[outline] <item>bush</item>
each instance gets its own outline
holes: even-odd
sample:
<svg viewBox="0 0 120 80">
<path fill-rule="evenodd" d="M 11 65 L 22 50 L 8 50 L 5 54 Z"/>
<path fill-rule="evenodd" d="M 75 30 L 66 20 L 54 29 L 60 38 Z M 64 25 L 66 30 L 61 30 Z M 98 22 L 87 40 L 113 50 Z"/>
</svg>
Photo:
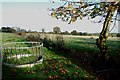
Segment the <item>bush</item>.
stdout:
<svg viewBox="0 0 120 80">
<path fill-rule="evenodd" d="M 74 30 L 70 33 L 73 35 L 77 35 L 78 34 L 76 30 Z"/>
<path fill-rule="evenodd" d="M 56 35 L 54 39 L 55 40 L 52 40 L 46 36 L 43 41 L 44 46 L 48 48 L 49 49 L 51 49 L 54 50 L 52 49 L 56 50 L 60 50 L 64 48 L 64 43 L 63 36 L 61 35 Z"/>
<path fill-rule="evenodd" d="M 31 34 L 26 36 L 26 40 L 29 41 L 42 42 L 43 42 L 43 38 L 41 34 L 39 33 L 35 34 Z"/>
<path fill-rule="evenodd" d="M 52 41 L 49 39 L 45 37 L 43 41 L 43 46 L 49 49 L 53 49 L 54 44 L 53 41 Z"/>
<path fill-rule="evenodd" d="M 17 33 L 18 35 L 23 36 L 27 33 L 24 32 L 19 32 L 21 33 Z"/>
<path fill-rule="evenodd" d="M 120 37 L 120 34 L 115 35 L 118 37 Z"/>
<path fill-rule="evenodd" d="M 56 45 L 57 50 L 58 49 L 62 49 L 64 47 L 64 43 L 63 36 L 59 35 L 58 36 L 57 34 L 55 43 Z"/>
</svg>

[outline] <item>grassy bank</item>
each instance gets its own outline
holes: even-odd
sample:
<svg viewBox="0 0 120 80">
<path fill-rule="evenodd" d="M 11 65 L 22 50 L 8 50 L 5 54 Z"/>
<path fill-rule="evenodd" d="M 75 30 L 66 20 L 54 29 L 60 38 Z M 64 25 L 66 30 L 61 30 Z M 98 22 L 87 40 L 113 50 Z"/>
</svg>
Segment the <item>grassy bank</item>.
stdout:
<svg viewBox="0 0 120 80">
<path fill-rule="evenodd" d="M 94 71 L 96 63 L 97 62 L 95 54 L 99 54 L 99 51 L 95 44 L 96 39 L 97 37 L 90 38 L 90 36 L 79 36 L 63 35 L 63 38 L 65 42 L 65 46 L 66 48 L 67 49 L 58 51 L 56 50 L 51 50 L 44 47 L 44 54 L 43 59 L 44 59 L 43 63 L 35 66 L 31 68 L 25 67 L 27 68 L 14 68 L 3 65 L 3 70 L 2 68 L 3 74 L 3 80 L 24 80 L 50 80 L 72 80 L 76 79 L 79 80 L 103 80 L 103 77 L 109 75 L 104 72 L 103 72 L 102 77 L 95 72 Z M 120 43 L 117 39 L 117 38 L 112 39 L 112 38 L 108 40 L 108 43 L 107 43 L 110 49 L 109 48 L 109 53 L 113 55 L 115 59 L 115 57 L 119 57 L 119 43 Z M 7 42 L 20 41 L 25 41 L 25 38 L 21 36 L 15 35 L 17 34 L 4 33 L 1 35 L 5 35 L 2 38 L 3 43 Z M 52 37 L 54 37 L 54 35 L 48 35 L 50 38 L 56 40 Z M 113 76 L 113 77 L 117 77 L 119 76 L 114 75 L 110 76 L 109 74 L 110 79 Z M 118 54 L 118 56 L 117 56 L 113 54 Z M 92 64 L 91 66 L 91 61 L 93 61 Z M 92 59 L 94 60 L 91 60 Z"/>
</svg>

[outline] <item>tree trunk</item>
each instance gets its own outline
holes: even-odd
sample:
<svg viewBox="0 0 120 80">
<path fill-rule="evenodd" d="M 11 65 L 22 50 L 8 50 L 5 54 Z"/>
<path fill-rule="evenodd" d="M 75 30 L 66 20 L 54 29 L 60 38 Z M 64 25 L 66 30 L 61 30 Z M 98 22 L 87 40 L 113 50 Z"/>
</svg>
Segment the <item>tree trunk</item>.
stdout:
<svg viewBox="0 0 120 80">
<path fill-rule="evenodd" d="M 96 39 L 96 44 L 99 49 L 101 53 L 101 58 L 104 59 L 105 59 L 106 53 L 107 55 L 108 48 L 106 44 L 106 43 L 108 36 L 110 26 L 112 18 L 113 14 L 114 15 L 116 8 L 115 10 L 115 6 L 110 6 L 110 8 L 105 19 L 103 26 L 103 28 L 98 39 Z"/>
</svg>

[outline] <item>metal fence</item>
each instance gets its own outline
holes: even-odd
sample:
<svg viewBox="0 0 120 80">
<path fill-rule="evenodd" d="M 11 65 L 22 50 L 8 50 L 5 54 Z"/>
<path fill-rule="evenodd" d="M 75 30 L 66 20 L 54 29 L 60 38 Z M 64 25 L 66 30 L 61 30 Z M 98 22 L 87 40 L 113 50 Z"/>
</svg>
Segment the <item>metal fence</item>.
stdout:
<svg viewBox="0 0 120 80">
<path fill-rule="evenodd" d="M 9 43 L 6 43 L 2 45 L 2 63 L 5 65 L 17 67 L 31 67 L 37 64 L 42 63 L 43 59 L 43 43 L 37 42 L 13 42 Z"/>
</svg>

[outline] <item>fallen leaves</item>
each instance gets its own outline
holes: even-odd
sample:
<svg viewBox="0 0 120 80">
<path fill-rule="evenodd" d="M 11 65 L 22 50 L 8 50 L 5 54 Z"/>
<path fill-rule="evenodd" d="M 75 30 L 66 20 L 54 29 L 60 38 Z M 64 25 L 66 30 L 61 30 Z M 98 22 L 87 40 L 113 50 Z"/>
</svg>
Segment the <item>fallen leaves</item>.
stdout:
<svg viewBox="0 0 120 80">
<path fill-rule="evenodd" d="M 49 76 L 48 78 L 51 80 L 52 79 L 53 80 L 54 79 L 61 80 L 59 76 Z"/>
<path fill-rule="evenodd" d="M 59 71 L 63 74 L 65 74 L 69 72 L 68 70 L 60 68 Z"/>
<path fill-rule="evenodd" d="M 27 71 L 26 74 L 34 74 L 36 72 L 32 70 L 31 71 Z"/>
</svg>

